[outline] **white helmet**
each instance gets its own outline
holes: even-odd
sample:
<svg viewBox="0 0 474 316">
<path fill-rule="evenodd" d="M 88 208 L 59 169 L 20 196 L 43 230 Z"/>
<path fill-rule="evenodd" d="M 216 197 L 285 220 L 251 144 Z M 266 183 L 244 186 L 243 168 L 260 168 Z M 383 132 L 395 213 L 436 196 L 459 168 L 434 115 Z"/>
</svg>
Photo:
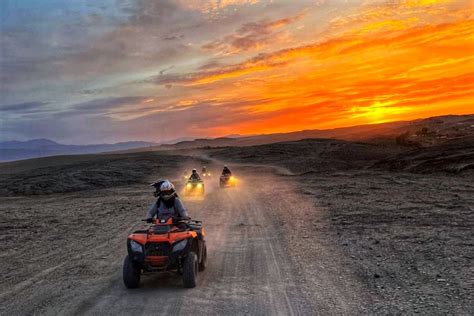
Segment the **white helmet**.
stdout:
<svg viewBox="0 0 474 316">
<path fill-rule="evenodd" d="M 163 200 L 168 200 L 176 195 L 175 187 L 174 186 L 170 181 L 166 180 L 164 181 L 163 181 L 160 187 L 160 195 Z"/>
</svg>

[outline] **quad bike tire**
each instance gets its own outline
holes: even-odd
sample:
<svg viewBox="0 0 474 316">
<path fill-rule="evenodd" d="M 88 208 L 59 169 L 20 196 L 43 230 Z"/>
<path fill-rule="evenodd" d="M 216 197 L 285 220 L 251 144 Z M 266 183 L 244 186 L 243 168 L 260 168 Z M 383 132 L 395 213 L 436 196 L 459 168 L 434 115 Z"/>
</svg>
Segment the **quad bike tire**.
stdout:
<svg viewBox="0 0 474 316">
<path fill-rule="evenodd" d="M 197 254 L 191 251 L 186 257 L 184 260 L 183 265 L 183 284 L 185 288 L 193 288 L 197 285 L 196 284 L 198 269 L 198 259 Z"/>
<path fill-rule="evenodd" d="M 200 271 L 204 271 L 206 267 L 207 263 L 207 247 L 205 243 L 204 244 L 204 248 L 202 254 L 201 262 L 199 263 L 198 270 Z"/>
<path fill-rule="evenodd" d="M 124 259 L 123 268 L 123 281 L 125 286 L 130 289 L 133 289 L 138 287 L 140 283 L 141 269 L 137 267 L 136 266 L 129 258 L 128 254 Z"/>
</svg>

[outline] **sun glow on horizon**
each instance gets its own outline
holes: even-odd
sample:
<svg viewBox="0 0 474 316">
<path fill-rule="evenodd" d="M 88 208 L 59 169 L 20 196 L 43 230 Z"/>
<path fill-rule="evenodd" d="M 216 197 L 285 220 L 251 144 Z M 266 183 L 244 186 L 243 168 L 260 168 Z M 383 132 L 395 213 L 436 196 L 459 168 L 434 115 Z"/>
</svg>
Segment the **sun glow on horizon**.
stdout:
<svg viewBox="0 0 474 316">
<path fill-rule="evenodd" d="M 350 119 L 365 118 L 369 124 L 376 124 L 388 122 L 394 120 L 393 116 L 408 112 L 411 109 L 407 107 L 399 107 L 393 106 L 397 103 L 393 101 L 389 101 L 383 102 L 377 101 L 371 105 L 367 107 L 354 107 L 351 109 L 352 115 Z"/>
</svg>

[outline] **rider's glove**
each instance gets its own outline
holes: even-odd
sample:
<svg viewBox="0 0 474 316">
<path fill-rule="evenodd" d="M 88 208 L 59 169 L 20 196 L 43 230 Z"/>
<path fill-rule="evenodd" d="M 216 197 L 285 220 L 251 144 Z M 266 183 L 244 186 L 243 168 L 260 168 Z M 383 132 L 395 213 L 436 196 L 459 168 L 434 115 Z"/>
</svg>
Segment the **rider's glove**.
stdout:
<svg viewBox="0 0 474 316">
<path fill-rule="evenodd" d="M 147 218 L 146 221 L 148 223 L 152 223 L 152 218 Z"/>
</svg>

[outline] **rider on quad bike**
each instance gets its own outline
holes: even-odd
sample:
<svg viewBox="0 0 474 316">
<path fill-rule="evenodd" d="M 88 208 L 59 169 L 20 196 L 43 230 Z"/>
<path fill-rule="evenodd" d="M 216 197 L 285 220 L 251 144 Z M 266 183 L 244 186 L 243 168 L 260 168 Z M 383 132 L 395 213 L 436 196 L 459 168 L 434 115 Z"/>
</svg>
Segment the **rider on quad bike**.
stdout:
<svg viewBox="0 0 474 316">
<path fill-rule="evenodd" d="M 236 180 L 229 168 L 226 166 L 224 166 L 222 173 L 220 177 L 219 184 L 221 188 L 230 187 L 232 187 L 236 185 Z"/>
<path fill-rule="evenodd" d="M 151 223 L 154 216 L 164 216 L 168 215 L 171 216 L 176 214 L 183 218 L 188 218 L 187 211 L 181 202 L 181 201 L 177 195 L 174 185 L 169 181 L 164 179 L 161 179 L 151 184 L 155 189 L 154 196 L 158 198 L 156 202 L 154 202 L 150 208 L 147 213 L 146 219 L 148 223 Z"/>
<path fill-rule="evenodd" d="M 182 275 L 184 287 L 189 288 L 196 287 L 198 271 L 203 271 L 206 267 L 207 252 L 205 240 L 205 232 L 202 222 L 190 219 L 176 194 L 174 187 L 168 180 L 160 180 L 152 184 L 156 189 L 154 195 L 159 198 L 153 207 L 148 211 L 146 221 L 153 224 L 147 229 L 137 230 L 127 237 L 127 255 L 124 260 L 123 269 L 123 281 L 125 286 L 130 289 L 139 287 L 142 273 L 150 273 L 164 271 L 174 271 Z M 152 218 L 156 215 L 156 219 Z"/>
<path fill-rule="evenodd" d="M 208 170 L 206 166 L 203 166 L 202 169 L 201 174 L 203 177 L 207 177 L 211 176 L 211 174 Z"/>
<path fill-rule="evenodd" d="M 187 195 L 203 195 L 204 193 L 204 183 L 200 176 L 198 174 L 196 169 L 192 169 L 192 173 L 187 182 L 184 190 L 184 194 Z"/>
<path fill-rule="evenodd" d="M 201 179 L 196 169 L 193 169 L 192 172 L 191 177 L 190 175 L 189 180 L 194 181 L 192 180 L 198 181 L 202 180 Z"/>
</svg>

